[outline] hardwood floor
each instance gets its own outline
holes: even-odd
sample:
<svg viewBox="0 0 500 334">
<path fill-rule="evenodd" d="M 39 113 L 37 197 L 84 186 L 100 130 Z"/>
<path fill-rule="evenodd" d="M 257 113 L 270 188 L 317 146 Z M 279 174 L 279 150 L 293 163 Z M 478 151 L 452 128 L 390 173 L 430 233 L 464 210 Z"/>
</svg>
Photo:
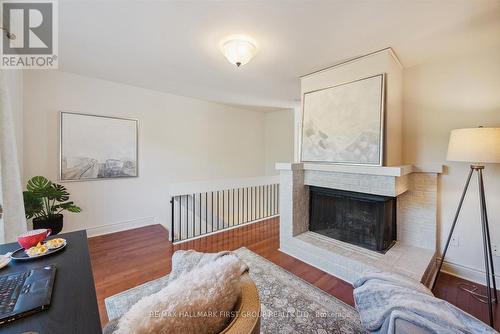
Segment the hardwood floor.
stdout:
<svg viewBox="0 0 500 334">
<path fill-rule="evenodd" d="M 353 289 L 350 284 L 279 251 L 279 218 L 272 219 L 173 246 L 168 240 L 168 233 L 160 224 L 141 228 L 92 238 L 88 239 L 101 320 L 102 325 L 106 324 L 108 320 L 104 304 L 105 298 L 143 283 L 165 275 L 171 271 L 171 256 L 177 249 L 194 249 L 198 251 L 213 252 L 224 250 L 234 250 L 242 247 L 246 247 L 312 284 L 350 305 L 354 306 L 352 293 Z M 457 284 L 466 281 L 446 274 L 442 274 L 436 288 L 436 296 L 444 299 L 484 321 L 487 321 L 487 307 L 462 290 L 458 289 Z M 495 308 L 496 322 L 496 329 L 500 328 L 500 308 L 497 304 Z"/>
<path fill-rule="evenodd" d="M 479 319 L 489 324 L 488 309 L 487 304 L 481 302 L 476 299 L 470 294 L 458 288 L 459 284 L 472 284 L 478 287 L 478 292 L 486 295 L 486 287 L 454 276 L 443 273 L 441 273 L 434 293 L 436 297 L 443 299 L 449 302 Z M 493 304 L 495 330 L 500 331 L 500 304 Z"/>
</svg>

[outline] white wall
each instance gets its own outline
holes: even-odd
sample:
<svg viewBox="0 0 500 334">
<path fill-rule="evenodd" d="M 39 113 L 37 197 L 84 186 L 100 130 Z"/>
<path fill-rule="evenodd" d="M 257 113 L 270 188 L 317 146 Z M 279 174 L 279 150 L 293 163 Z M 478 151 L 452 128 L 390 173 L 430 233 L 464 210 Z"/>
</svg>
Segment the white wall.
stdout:
<svg viewBox="0 0 500 334">
<path fill-rule="evenodd" d="M 57 71 L 27 71 L 24 78 L 24 181 L 35 175 L 44 175 L 54 180 L 58 178 L 58 119 L 60 110 L 137 118 L 140 122 L 139 155 L 139 178 L 64 183 L 72 195 L 72 199 L 82 207 L 83 212 L 79 214 L 68 214 L 65 218 L 65 231 L 90 228 L 92 233 L 102 233 L 110 230 L 113 225 L 129 227 L 157 222 L 168 225 L 169 221 L 169 185 L 174 182 L 196 181 L 213 179 L 261 176 L 265 174 L 265 113 L 177 96 Z"/>
<path fill-rule="evenodd" d="M 406 69 L 404 75 L 404 160 L 408 163 L 442 162 L 448 166 L 447 171 L 440 179 L 440 186 L 438 222 L 439 247 L 443 249 L 469 168 L 467 163 L 445 162 L 449 134 L 452 129 L 465 127 L 488 126 L 500 127 L 500 47 L 492 47 L 473 51 L 467 53 Z M 478 196 L 477 179 L 473 178 L 471 188 L 465 202 L 455 234 L 458 238 L 458 246 L 449 249 L 446 260 L 451 264 L 446 269 L 466 277 L 484 282 L 484 277 L 481 273 L 484 269 Z M 487 165 L 484 173 L 487 202 L 489 213 L 492 243 L 500 246 L 500 165 Z M 494 260 L 497 270 L 500 274 L 500 258 L 496 256 Z"/>
<path fill-rule="evenodd" d="M 294 112 L 292 108 L 288 110 L 279 110 L 265 113 L 265 175 L 277 175 L 280 173 L 275 168 L 275 162 L 288 162 L 293 161 L 294 155 Z"/>
</svg>

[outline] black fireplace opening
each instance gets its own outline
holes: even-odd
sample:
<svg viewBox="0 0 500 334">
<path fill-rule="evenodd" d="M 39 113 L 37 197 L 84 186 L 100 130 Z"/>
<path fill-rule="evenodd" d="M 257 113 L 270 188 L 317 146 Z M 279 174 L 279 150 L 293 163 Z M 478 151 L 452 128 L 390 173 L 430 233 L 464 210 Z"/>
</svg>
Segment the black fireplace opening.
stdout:
<svg viewBox="0 0 500 334">
<path fill-rule="evenodd" d="M 396 197 L 391 197 L 310 186 L 310 207 L 309 230 L 323 235 L 332 238 L 379 252 L 384 253 L 393 246 L 396 240 Z"/>
</svg>

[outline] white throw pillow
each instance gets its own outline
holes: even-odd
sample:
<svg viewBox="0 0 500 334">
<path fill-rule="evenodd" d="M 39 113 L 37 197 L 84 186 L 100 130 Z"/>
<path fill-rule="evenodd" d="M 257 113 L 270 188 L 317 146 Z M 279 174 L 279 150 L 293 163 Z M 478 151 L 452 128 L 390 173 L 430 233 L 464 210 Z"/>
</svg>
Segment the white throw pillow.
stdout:
<svg viewBox="0 0 500 334">
<path fill-rule="evenodd" d="M 165 333 L 200 334 L 215 334 L 223 330 L 235 315 L 231 313 L 241 292 L 240 283 L 241 274 L 247 267 L 234 255 L 225 255 L 214 261 L 180 276 L 158 292 L 143 298 L 131 307 L 129 311 L 122 316 L 118 323 L 118 329 L 113 333 L 120 334 Z"/>
</svg>

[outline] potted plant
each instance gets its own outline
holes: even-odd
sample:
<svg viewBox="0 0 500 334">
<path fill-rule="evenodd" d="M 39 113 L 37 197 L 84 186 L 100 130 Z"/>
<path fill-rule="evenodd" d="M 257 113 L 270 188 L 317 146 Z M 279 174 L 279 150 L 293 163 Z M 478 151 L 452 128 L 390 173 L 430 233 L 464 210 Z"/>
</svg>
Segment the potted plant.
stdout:
<svg viewBox="0 0 500 334">
<path fill-rule="evenodd" d="M 27 219 L 33 218 L 33 229 L 48 228 L 52 230 L 51 234 L 54 235 L 60 232 L 63 227 L 63 216 L 60 212 L 67 211 L 77 213 L 82 211 L 79 207 L 75 205 L 73 201 L 69 201 L 69 194 L 64 186 L 54 183 L 42 176 L 35 176 L 28 181 L 27 186 L 27 191 L 23 192 L 25 211 Z"/>
</svg>

